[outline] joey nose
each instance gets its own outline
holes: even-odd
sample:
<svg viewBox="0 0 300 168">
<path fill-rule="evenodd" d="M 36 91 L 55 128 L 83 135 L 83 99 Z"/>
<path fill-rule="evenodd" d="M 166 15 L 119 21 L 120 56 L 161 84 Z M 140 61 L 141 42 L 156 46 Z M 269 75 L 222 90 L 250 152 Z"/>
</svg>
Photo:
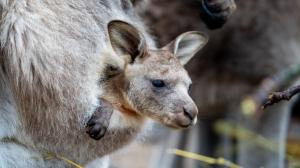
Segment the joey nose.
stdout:
<svg viewBox="0 0 300 168">
<path fill-rule="evenodd" d="M 185 106 L 183 107 L 184 115 L 193 122 L 191 123 L 194 124 L 195 124 L 198 112 L 197 107 L 196 107 L 189 105 L 190 106 Z"/>
</svg>

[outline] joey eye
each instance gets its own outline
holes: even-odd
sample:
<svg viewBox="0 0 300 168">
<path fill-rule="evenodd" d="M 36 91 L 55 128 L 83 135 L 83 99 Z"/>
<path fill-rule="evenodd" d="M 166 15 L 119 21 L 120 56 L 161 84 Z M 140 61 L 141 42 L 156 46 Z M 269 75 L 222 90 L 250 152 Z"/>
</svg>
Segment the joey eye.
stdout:
<svg viewBox="0 0 300 168">
<path fill-rule="evenodd" d="M 153 86 L 158 88 L 165 87 L 165 82 L 162 80 L 153 80 L 151 81 Z"/>
</svg>

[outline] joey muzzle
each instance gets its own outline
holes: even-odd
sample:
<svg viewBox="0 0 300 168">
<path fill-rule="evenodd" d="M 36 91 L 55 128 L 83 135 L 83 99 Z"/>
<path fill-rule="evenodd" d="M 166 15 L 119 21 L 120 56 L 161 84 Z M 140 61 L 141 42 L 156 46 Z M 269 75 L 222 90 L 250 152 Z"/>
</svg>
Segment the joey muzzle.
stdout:
<svg viewBox="0 0 300 168">
<path fill-rule="evenodd" d="M 181 111 L 180 111 L 176 113 L 171 113 L 167 114 L 167 118 L 165 124 L 170 127 L 175 128 L 187 128 L 196 124 L 197 122 L 197 118 L 198 110 L 196 106 L 194 104 L 193 106 L 189 105 L 188 106 L 184 106 Z"/>
</svg>

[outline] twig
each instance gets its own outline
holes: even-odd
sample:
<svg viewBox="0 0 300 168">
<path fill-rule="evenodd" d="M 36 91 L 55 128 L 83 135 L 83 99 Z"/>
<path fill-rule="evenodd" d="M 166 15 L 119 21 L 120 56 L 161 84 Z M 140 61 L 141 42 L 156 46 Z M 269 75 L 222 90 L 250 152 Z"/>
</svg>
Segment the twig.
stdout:
<svg viewBox="0 0 300 168">
<path fill-rule="evenodd" d="M 267 78 L 263 81 L 258 89 L 251 95 L 245 98 L 241 103 L 241 108 L 244 114 L 246 115 L 250 115 L 250 116 L 255 114 L 261 109 L 260 107 L 267 101 L 265 100 L 269 98 L 268 96 L 271 92 L 278 89 L 283 86 L 288 84 L 293 81 L 298 77 L 300 76 L 300 64 L 296 64 L 292 65 L 286 69 L 277 73 L 269 78 Z"/>
<path fill-rule="evenodd" d="M 44 159 L 46 160 L 57 159 L 63 161 L 68 164 L 72 167 L 75 168 L 82 168 L 84 167 L 75 162 L 63 156 L 55 154 L 55 153 L 45 150 L 43 150 L 41 151 Z"/>
<path fill-rule="evenodd" d="M 170 153 L 187 158 L 188 158 L 200 161 L 206 163 L 210 165 L 216 165 L 225 166 L 231 168 L 242 168 L 242 167 L 227 160 L 223 158 L 214 158 L 205 156 L 198 154 L 185 151 L 177 149 L 170 149 L 169 152 Z"/>
<path fill-rule="evenodd" d="M 241 141 L 245 141 L 250 142 L 258 146 L 275 153 L 279 152 L 278 144 L 269 139 L 266 138 L 239 125 L 224 121 L 218 121 L 214 126 L 214 128 L 217 133 L 231 137 Z M 288 161 L 294 161 L 292 162 L 299 161 L 293 156 L 297 153 L 293 150 L 295 149 L 299 149 L 294 146 L 290 146 L 287 148 L 286 155 Z"/>
<path fill-rule="evenodd" d="M 75 168 L 82 168 L 84 167 L 67 158 L 61 155 L 58 155 L 53 152 L 51 152 L 47 150 L 41 150 L 42 155 L 43 159 L 48 160 L 52 159 L 56 159 L 61 160 L 67 163 L 71 166 Z M 29 146 L 26 146 L 26 145 L 15 138 L 11 137 L 3 137 L 5 138 L 0 138 L 0 143 L 11 143 L 22 146 L 26 148 Z M 39 159 L 35 157 L 34 157 L 32 158 Z"/>
<path fill-rule="evenodd" d="M 295 97 L 295 95 L 300 93 L 300 85 L 294 87 L 292 87 L 282 92 L 274 92 L 269 95 L 267 99 L 264 103 L 262 107 L 264 110 L 267 107 L 277 103 L 283 100 L 289 101 L 294 95 Z"/>
</svg>

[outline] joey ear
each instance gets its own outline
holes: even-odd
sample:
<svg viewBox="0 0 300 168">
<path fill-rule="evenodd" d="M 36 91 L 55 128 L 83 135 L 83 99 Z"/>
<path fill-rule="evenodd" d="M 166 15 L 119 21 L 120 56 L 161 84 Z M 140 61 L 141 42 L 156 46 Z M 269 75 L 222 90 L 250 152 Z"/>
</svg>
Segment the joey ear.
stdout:
<svg viewBox="0 0 300 168">
<path fill-rule="evenodd" d="M 184 65 L 201 49 L 205 46 L 208 41 L 208 36 L 203 33 L 196 31 L 189 31 L 191 32 L 187 32 L 180 35 L 173 41 L 164 47 L 162 48 L 170 50 L 179 60 L 182 65 Z"/>
<path fill-rule="evenodd" d="M 142 34 L 132 25 L 123 21 L 117 20 L 113 20 L 115 21 L 111 21 L 108 25 L 108 32 L 111 44 L 114 51 L 120 56 L 125 55 L 129 55 L 131 60 L 132 64 L 136 58 L 140 56 L 143 56 L 146 50 L 146 43 L 144 38 Z"/>
</svg>

